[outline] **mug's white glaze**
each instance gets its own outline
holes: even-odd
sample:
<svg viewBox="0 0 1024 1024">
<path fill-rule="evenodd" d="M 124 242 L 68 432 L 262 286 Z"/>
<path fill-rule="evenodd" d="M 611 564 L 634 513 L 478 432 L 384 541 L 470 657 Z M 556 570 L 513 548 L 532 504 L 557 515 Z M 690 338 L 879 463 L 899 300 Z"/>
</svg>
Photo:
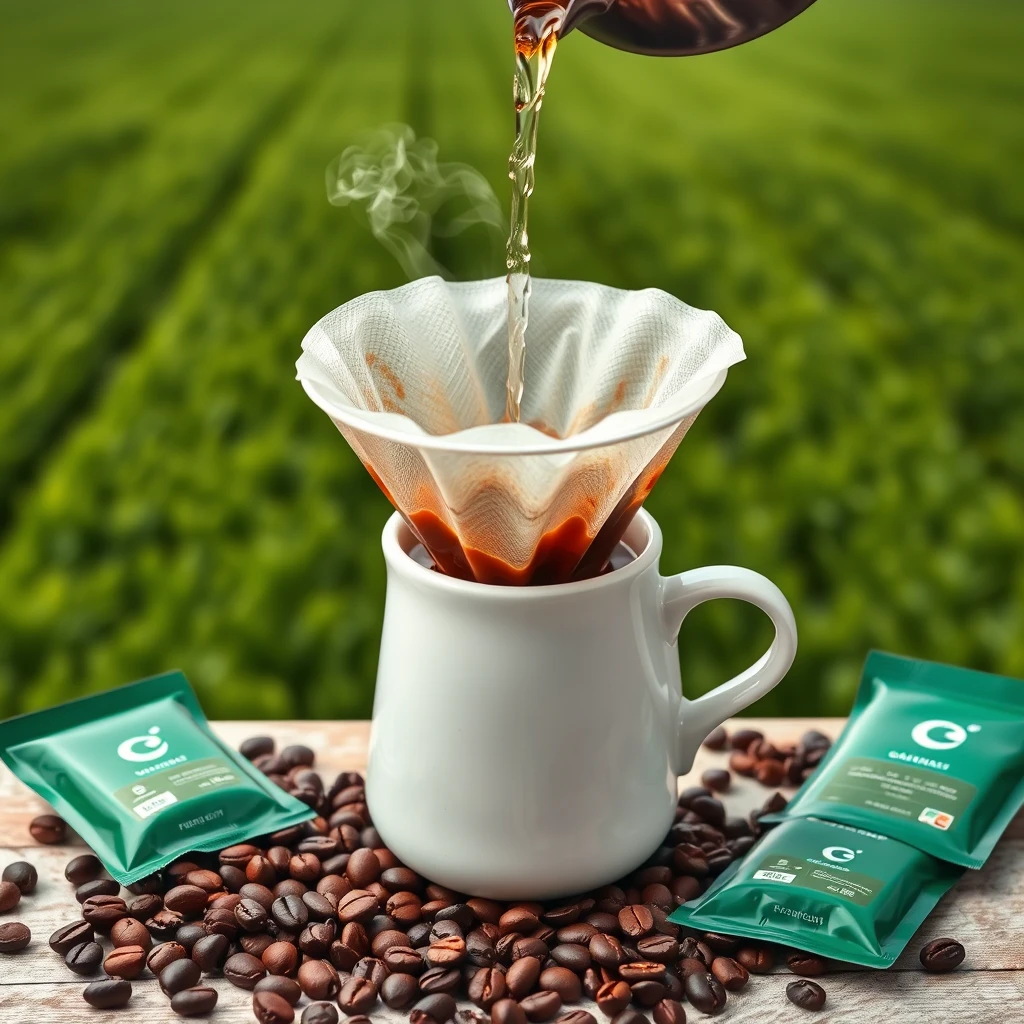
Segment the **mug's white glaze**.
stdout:
<svg viewBox="0 0 1024 1024">
<path fill-rule="evenodd" d="M 367 796 L 374 822 L 386 843 L 405 864 L 432 880 L 463 893 L 500 899 L 541 899 L 582 892 L 617 879 L 640 864 L 661 842 L 673 820 L 677 776 L 690 769 L 698 744 L 711 729 L 774 687 L 794 661 L 797 636 L 792 611 L 778 588 L 759 574 L 732 566 L 709 567 L 665 578 L 657 570 L 663 539 L 656 521 L 641 509 L 623 539 L 639 556 L 624 567 L 592 580 L 547 587 L 497 587 L 453 579 L 422 566 L 409 555 L 416 539 L 397 513 L 382 534 L 388 584 L 367 774 Z M 777 632 L 769 652 L 742 674 L 692 702 L 682 697 L 676 638 L 684 616 L 697 604 L 716 597 L 740 598 L 763 608 Z"/>
</svg>

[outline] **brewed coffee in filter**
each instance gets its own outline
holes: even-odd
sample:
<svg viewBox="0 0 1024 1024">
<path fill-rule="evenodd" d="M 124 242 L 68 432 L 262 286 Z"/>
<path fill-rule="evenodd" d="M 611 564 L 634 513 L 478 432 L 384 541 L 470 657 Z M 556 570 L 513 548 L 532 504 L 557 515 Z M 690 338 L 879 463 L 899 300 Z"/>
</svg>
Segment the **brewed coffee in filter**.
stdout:
<svg viewBox="0 0 1024 1024">
<path fill-rule="evenodd" d="M 625 291 L 590 283 L 538 279 L 533 282 L 526 388 L 519 422 L 506 421 L 507 293 L 504 278 L 456 284 L 435 277 L 359 297 L 326 315 L 304 338 L 296 373 L 307 393 L 330 417 L 443 572 L 465 579 L 502 584 L 558 583 L 598 575 L 698 413 L 723 383 L 727 368 L 744 358 L 741 340 L 715 313 L 696 309 L 659 290 Z"/>
</svg>

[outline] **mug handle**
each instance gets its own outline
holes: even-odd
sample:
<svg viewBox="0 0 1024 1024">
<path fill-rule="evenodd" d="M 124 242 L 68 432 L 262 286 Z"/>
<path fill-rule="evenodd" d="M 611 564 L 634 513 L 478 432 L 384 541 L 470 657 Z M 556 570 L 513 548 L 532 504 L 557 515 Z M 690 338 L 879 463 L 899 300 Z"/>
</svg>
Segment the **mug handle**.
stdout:
<svg viewBox="0 0 1024 1024">
<path fill-rule="evenodd" d="M 708 600 L 723 598 L 739 599 L 755 605 L 767 614 L 775 628 L 775 637 L 770 647 L 760 659 L 744 671 L 694 701 L 681 695 L 678 736 L 678 775 L 690 771 L 698 746 L 714 728 L 767 693 L 781 681 L 793 663 L 797 647 L 797 629 L 792 608 L 779 588 L 764 576 L 749 569 L 733 566 L 708 566 L 663 578 L 661 592 L 662 614 L 671 642 L 675 642 L 684 619 L 692 609 Z"/>
</svg>

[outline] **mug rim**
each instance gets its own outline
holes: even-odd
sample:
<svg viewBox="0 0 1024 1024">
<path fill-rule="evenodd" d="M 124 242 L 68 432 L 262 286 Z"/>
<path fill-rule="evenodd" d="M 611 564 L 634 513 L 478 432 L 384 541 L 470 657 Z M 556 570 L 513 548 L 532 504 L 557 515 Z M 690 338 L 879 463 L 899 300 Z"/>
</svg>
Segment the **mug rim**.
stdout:
<svg viewBox="0 0 1024 1024">
<path fill-rule="evenodd" d="M 622 538 L 635 552 L 626 537 L 638 527 L 646 532 L 646 541 L 643 547 L 629 563 L 608 573 L 589 579 L 556 584 L 517 586 L 484 583 L 459 579 L 426 567 L 413 558 L 402 542 L 403 533 L 417 543 L 415 536 L 402 515 L 396 511 L 390 516 L 382 531 L 382 548 L 388 568 L 426 586 L 432 586 L 476 599 L 499 600 L 529 600 L 544 597 L 550 598 L 563 596 L 575 598 L 582 595 L 627 584 L 658 563 L 661 555 L 663 539 L 661 528 L 651 514 L 641 507 L 627 528 Z"/>
</svg>

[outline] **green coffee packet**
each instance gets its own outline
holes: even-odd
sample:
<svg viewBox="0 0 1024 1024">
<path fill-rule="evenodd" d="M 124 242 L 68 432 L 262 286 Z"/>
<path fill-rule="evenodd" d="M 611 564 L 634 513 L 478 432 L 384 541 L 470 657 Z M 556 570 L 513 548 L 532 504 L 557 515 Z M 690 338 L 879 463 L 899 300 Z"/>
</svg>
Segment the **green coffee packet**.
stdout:
<svg viewBox="0 0 1024 1024">
<path fill-rule="evenodd" d="M 866 830 L 811 818 L 797 818 L 785 822 L 766 834 L 741 861 L 733 862 L 702 896 L 677 908 L 668 920 L 690 928 L 777 942 L 822 956 L 876 968 L 889 968 L 941 897 L 953 886 L 963 871 L 896 840 Z"/>
<path fill-rule="evenodd" d="M 313 818 L 315 811 L 284 792 L 214 735 L 184 674 L 171 672 L 0 723 L 0 756 L 13 773 L 49 802 L 89 845 L 117 881 L 126 885 L 162 868 L 188 851 L 212 851 Z"/>
<path fill-rule="evenodd" d="M 761 818 L 765 824 L 800 816 L 813 816 L 881 832 L 939 858 L 971 868 L 980 868 L 1024 800 L 1024 682 L 990 674 L 873 651 L 866 660 L 858 693 L 848 724 L 817 770 L 781 812 Z"/>
</svg>

